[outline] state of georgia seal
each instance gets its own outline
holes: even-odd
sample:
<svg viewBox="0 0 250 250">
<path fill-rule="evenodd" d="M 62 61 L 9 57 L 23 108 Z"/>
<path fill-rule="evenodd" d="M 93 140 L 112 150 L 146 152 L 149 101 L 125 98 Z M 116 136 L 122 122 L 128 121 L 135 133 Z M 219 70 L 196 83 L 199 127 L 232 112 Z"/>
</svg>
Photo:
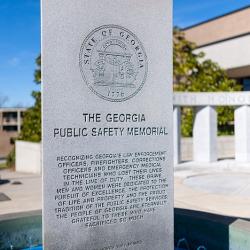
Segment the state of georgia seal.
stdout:
<svg viewBox="0 0 250 250">
<path fill-rule="evenodd" d="M 136 36 L 129 30 L 117 25 L 104 25 L 93 30 L 84 40 L 80 50 L 79 63 L 82 76 L 88 87 L 98 96 L 106 100 L 114 102 L 119 102 L 127 100 L 136 95 L 142 88 L 146 80 L 147 74 L 147 57 L 142 44 Z"/>
</svg>

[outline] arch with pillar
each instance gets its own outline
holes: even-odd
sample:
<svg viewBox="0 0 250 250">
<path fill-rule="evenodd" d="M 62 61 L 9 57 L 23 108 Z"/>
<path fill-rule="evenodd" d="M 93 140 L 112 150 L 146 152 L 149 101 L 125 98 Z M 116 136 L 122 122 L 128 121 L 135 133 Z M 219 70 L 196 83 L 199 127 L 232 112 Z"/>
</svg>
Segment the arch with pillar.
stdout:
<svg viewBox="0 0 250 250">
<path fill-rule="evenodd" d="M 194 107 L 195 111 L 193 130 L 193 162 L 205 162 L 207 163 L 218 161 L 217 146 L 217 116 L 216 107 L 221 106 L 231 106 L 235 107 L 234 123 L 235 131 L 235 161 L 238 162 L 250 163 L 250 92 L 206 92 L 202 93 L 192 92 L 175 92 L 173 97 L 174 109 L 173 113 L 174 117 L 173 122 L 174 120 L 174 162 L 177 166 L 181 161 L 181 113 L 180 111 L 181 107 Z"/>
</svg>

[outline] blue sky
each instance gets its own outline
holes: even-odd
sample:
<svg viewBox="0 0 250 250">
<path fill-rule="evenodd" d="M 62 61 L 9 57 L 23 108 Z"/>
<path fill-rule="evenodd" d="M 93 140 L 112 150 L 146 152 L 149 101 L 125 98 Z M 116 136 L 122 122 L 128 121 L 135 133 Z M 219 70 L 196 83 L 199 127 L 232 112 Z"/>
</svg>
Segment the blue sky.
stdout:
<svg viewBox="0 0 250 250">
<path fill-rule="evenodd" d="M 250 0 L 174 0 L 174 25 L 176 25 L 183 28 L 214 17 L 227 13 L 246 6 L 250 4 Z"/>
<path fill-rule="evenodd" d="M 30 95 L 32 91 L 40 88 L 33 82 L 33 77 L 35 66 L 35 59 L 40 52 L 40 0 L 0 0 L 0 74 L 0 96 L 7 96 L 8 100 L 4 106 L 29 106 L 33 104 L 33 100 Z M 208 19 L 234 10 L 250 4 L 250 0 L 212 0 L 206 1 L 202 0 L 198 1 L 194 0 L 174 0 L 174 24 L 182 28 Z"/>
<path fill-rule="evenodd" d="M 40 88 L 34 83 L 33 78 L 35 66 L 35 59 L 40 52 L 40 4 L 39 0 L 0 0 L 0 96 L 7 96 L 8 100 L 5 104 L 5 106 L 29 106 L 33 103 L 33 99 L 30 95 L 31 91 Z"/>
</svg>

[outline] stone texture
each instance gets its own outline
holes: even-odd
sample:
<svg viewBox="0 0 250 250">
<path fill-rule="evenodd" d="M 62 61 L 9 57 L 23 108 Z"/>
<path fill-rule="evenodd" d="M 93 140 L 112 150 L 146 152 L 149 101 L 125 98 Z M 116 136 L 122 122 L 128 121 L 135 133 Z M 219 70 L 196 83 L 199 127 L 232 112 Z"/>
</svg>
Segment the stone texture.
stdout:
<svg viewBox="0 0 250 250">
<path fill-rule="evenodd" d="M 42 0 L 42 55 L 43 97 L 43 207 L 44 246 L 46 250 L 95 250 L 114 249 L 173 250 L 173 245 L 173 118 L 172 93 L 172 32 L 171 1 L 135 0 Z M 146 119 L 124 122 L 107 120 L 108 113 L 112 116 L 123 114 L 143 114 Z M 110 172 L 109 168 L 130 165 L 131 172 L 116 170 Z M 153 167 L 150 163 L 156 163 L 155 152 L 163 152 L 159 166 Z M 79 178 L 76 185 L 71 178 L 75 177 L 78 170 L 86 174 L 86 178 Z M 138 128 L 145 128 L 143 134 L 132 136 L 128 134 L 128 129 L 139 131 Z M 108 158 L 114 161 L 116 156 L 120 163 L 109 164 Z M 119 190 L 126 198 L 114 196 L 118 191 L 113 190 Z M 161 186 L 149 191 L 144 188 L 152 188 L 154 183 Z M 156 134 L 156 128 L 162 128 L 162 134 Z M 125 78 L 130 82 L 127 86 L 123 84 Z M 134 171 L 131 166 L 139 167 Z M 77 168 L 74 164 L 83 164 Z M 147 164 L 142 168 L 142 161 Z M 87 118 L 82 114 L 90 114 Z M 74 210 L 65 211 L 69 207 Z M 142 156 L 135 156 L 136 152 Z M 72 190 L 78 188 L 79 192 Z M 127 211 L 128 216 L 122 212 Z M 94 222 L 105 223 L 101 225 Z M 130 77 L 135 77 L 133 82 Z M 164 193 L 159 196 L 159 191 Z M 149 183 L 143 182 L 143 178 Z M 121 207 L 127 205 L 126 209 Z M 110 176 L 114 173 L 115 177 Z"/>
<path fill-rule="evenodd" d="M 236 161 L 243 162 L 249 162 L 250 160 L 250 125 L 249 127 L 250 121 L 250 107 L 248 106 L 244 106 L 237 108 L 235 111 L 235 155 Z"/>
<path fill-rule="evenodd" d="M 194 117 L 193 138 L 193 155 L 194 161 L 201 162 L 212 162 L 217 160 L 217 114 L 215 108 L 211 107 L 212 106 L 208 106 L 206 107 L 200 107 L 196 108 L 195 119 Z"/>
<path fill-rule="evenodd" d="M 173 101 L 175 106 L 208 106 L 236 106 L 249 105 L 250 103 L 250 92 L 246 91 L 242 91 L 244 92 L 194 92 L 190 93 L 186 92 L 178 92 L 174 93 Z"/>
<path fill-rule="evenodd" d="M 181 112 L 180 107 L 174 107 L 173 119 L 174 123 L 174 131 L 173 135 L 174 141 L 174 164 L 176 164 L 180 163 L 181 159 Z"/>
</svg>

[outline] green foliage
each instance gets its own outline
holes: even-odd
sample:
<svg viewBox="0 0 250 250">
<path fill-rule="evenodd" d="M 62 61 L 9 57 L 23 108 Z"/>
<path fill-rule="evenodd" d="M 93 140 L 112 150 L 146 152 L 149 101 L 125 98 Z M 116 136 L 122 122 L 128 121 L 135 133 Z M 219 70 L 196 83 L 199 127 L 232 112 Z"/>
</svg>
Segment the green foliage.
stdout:
<svg viewBox="0 0 250 250">
<path fill-rule="evenodd" d="M 233 91 L 240 91 L 242 87 L 233 80 L 228 78 L 225 71 L 216 63 L 210 60 L 205 59 L 205 53 L 195 53 L 194 51 L 197 46 L 193 43 L 186 40 L 183 32 L 176 28 L 174 30 L 174 56 L 173 60 L 174 66 L 174 91 L 199 92 Z M 218 117 L 218 131 L 219 135 L 224 134 L 233 134 L 233 129 L 231 123 L 234 119 L 234 112 L 233 108 L 227 107 L 217 107 Z M 183 136 L 192 136 L 193 118 L 193 110 L 190 108 L 182 108 L 182 132 Z"/>
<path fill-rule="evenodd" d="M 14 167 L 15 163 L 15 148 L 13 149 L 12 150 L 8 155 L 6 161 L 7 168 L 8 166 L 9 168 L 12 167 Z"/>
<path fill-rule="evenodd" d="M 39 55 L 36 59 L 37 70 L 36 68 L 34 76 L 34 81 L 38 84 L 42 83 L 41 82 L 41 55 Z"/>
<path fill-rule="evenodd" d="M 183 136 L 187 137 L 192 136 L 193 122 L 194 116 L 194 112 L 192 108 L 182 108 L 181 113 L 181 131 Z"/>
<path fill-rule="evenodd" d="M 36 142 L 40 142 L 41 140 L 41 92 L 37 92 L 33 91 L 32 95 L 35 99 L 35 103 L 33 107 L 29 108 L 24 114 L 24 116 L 22 128 L 21 133 L 19 137 L 19 139 L 29 141 Z"/>
<path fill-rule="evenodd" d="M 21 133 L 19 137 L 20 140 L 23 140 L 35 142 L 40 142 L 41 140 L 41 92 L 39 91 L 34 91 L 33 90 L 32 95 L 35 100 L 35 103 L 33 107 L 29 108 L 24 114 L 23 123 Z M 34 75 L 36 84 L 40 84 L 41 82 L 41 56 L 39 56 L 36 60 L 37 67 Z"/>
</svg>

